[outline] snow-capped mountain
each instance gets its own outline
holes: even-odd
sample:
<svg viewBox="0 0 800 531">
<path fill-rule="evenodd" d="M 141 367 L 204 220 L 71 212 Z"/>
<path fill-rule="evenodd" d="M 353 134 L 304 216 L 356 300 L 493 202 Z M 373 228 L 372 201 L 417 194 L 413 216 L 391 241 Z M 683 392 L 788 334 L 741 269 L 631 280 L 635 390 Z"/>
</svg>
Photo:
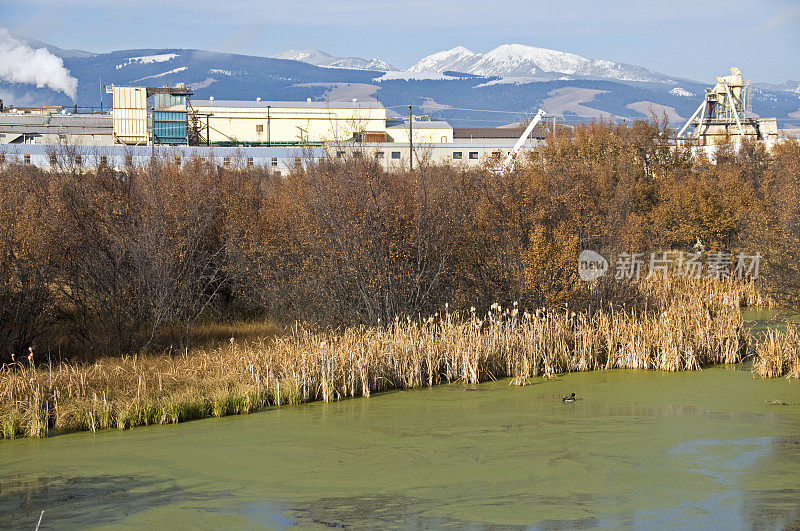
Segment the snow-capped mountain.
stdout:
<svg viewBox="0 0 800 531">
<path fill-rule="evenodd" d="M 506 46 L 482 55 L 460 48 L 430 56 L 413 68 L 424 72 L 393 71 L 383 63 L 377 70 L 322 67 L 308 63 L 319 62 L 334 66 L 375 66 L 367 62 L 352 64 L 313 50 L 292 53 L 298 61 L 188 49 L 136 49 L 94 54 L 48 46 L 52 53 L 63 57 L 63 65 L 78 82 L 77 105 L 87 107 L 100 105 L 101 83 L 128 86 L 172 86 L 181 82 L 194 90 L 193 100 L 209 98 L 243 100 L 339 101 L 374 97 L 389 109 L 413 105 L 414 112 L 445 120 L 458 127 L 499 126 L 529 115 L 540 107 L 570 123 L 599 118 L 631 121 L 651 117 L 651 109 L 684 119 L 693 113 L 705 88 L 713 83 L 712 75 L 704 82 L 675 78 L 677 83 L 664 83 L 664 77 L 644 69 L 582 58 L 577 55 L 538 49 L 538 54 L 529 54 L 530 47 Z M 776 85 L 761 84 L 753 90 L 753 111 L 762 116 L 777 117 L 782 127 L 799 127 L 797 80 Z M 0 79 L 0 96 L 7 105 L 29 106 L 46 105 L 72 106 L 75 102 L 64 93 L 26 83 L 12 83 Z M 657 82 L 633 82 L 605 76 L 617 76 L 630 79 L 637 71 L 656 76 Z M 518 76 L 494 74 L 502 71 L 526 73 Z"/>
<path fill-rule="evenodd" d="M 506 44 L 498 47 L 484 54 L 473 52 L 461 46 L 427 56 L 407 70 L 411 72 L 434 72 L 455 71 L 484 76 L 517 77 L 551 76 L 555 74 L 646 82 L 673 82 L 669 77 L 638 66 L 604 60 L 591 59 L 565 52 L 517 44 Z"/>
<path fill-rule="evenodd" d="M 408 72 L 414 73 L 435 72 L 440 73 L 445 71 L 468 72 L 482 56 L 473 52 L 462 46 L 458 46 L 452 49 L 435 53 L 425 57 L 414 65 L 407 69 Z"/>
<path fill-rule="evenodd" d="M 318 66 L 326 67 L 376 71 L 397 70 L 397 68 L 386 62 L 376 58 L 366 59 L 355 57 L 335 57 L 316 49 L 307 49 L 303 50 L 290 50 L 271 56 L 273 58 L 299 61 Z"/>
<path fill-rule="evenodd" d="M 669 93 L 675 96 L 688 97 L 695 97 L 695 94 L 687 90 L 682 87 L 675 87 L 669 91 Z"/>
</svg>

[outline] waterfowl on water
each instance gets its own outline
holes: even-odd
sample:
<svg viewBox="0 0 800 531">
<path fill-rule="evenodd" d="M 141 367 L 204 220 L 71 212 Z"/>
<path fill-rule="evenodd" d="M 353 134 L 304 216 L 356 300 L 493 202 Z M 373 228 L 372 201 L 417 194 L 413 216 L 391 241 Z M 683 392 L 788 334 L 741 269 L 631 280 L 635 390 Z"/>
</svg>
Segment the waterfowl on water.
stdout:
<svg viewBox="0 0 800 531">
<path fill-rule="evenodd" d="M 567 403 L 575 402 L 576 400 L 575 394 L 574 392 L 569 396 L 567 396 L 562 398 L 562 402 Z"/>
</svg>

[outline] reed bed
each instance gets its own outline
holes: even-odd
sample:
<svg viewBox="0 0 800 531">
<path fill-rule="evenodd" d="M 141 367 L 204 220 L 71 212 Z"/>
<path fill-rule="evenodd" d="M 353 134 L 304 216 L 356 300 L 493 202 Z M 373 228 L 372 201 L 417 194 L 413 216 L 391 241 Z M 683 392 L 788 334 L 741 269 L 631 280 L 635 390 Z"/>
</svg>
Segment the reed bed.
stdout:
<svg viewBox="0 0 800 531">
<path fill-rule="evenodd" d="M 785 376 L 789 378 L 800 378 L 800 328 L 796 325 L 788 325 L 785 330 L 768 330 L 756 345 L 753 371 L 764 378 L 771 378 Z"/>
<path fill-rule="evenodd" d="M 757 290 L 754 282 L 743 282 L 737 281 L 731 277 L 723 280 L 718 280 L 714 278 L 704 278 L 700 279 L 670 275 L 665 279 L 659 276 L 648 279 L 644 279 L 634 284 L 636 289 L 648 299 L 659 302 L 664 305 L 677 304 L 694 304 L 700 302 L 714 308 L 772 307 L 775 301 L 764 296 Z"/>
<path fill-rule="evenodd" d="M 100 359 L 92 364 L 38 364 L 35 353 L 0 369 L 0 428 L 3 437 L 45 437 L 51 432 L 130 428 L 143 425 L 175 423 L 205 417 L 245 413 L 264 408 L 317 400 L 332 401 L 393 389 L 415 388 L 462 381 L 471 384 L 510 376 L 514 385 L 524 385 L 534 376 L 552 377 L 565 372 L 619 368 L 673 371 L 698 369 L 708 364 L 741 362 L 749 343 L 739 311 L 731 307 L 715 307 L 696 297 L 654 313 L 596 311 L 592 312 L 541 310 L 529 313 L 496 305 L 484 316 L 473 311 L 462 314 L 449 312 L 426 319 L 400 319 L 381 327 L 350 327 L 329 332 L 296 326 L 284 336 L 247 342 L 232 340 L 216 347 L 151 355 Z"/>
</svg>

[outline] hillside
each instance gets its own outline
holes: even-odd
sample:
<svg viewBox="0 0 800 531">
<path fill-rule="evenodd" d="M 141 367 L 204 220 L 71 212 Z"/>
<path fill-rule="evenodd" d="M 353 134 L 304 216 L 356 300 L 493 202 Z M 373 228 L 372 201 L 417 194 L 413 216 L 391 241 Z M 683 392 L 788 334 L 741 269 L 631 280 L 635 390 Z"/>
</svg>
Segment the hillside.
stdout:
<svg viewBox="0 0 800 531">
<path fill-rule="evenodd" d="M 408 104 L 414 105 L 414 112 L 450 121 L 454 126 L 497 126 L 517 122 L 541 108 L 569 123 L 598 119 L 627 121 L 665 114 L 676 124 L 690 115 L 698 105 L 704 89 L 716 73 L 711 73 L 706 83 L 667 77 L 639 67 L 584 58 L 573 54 L 509 44 L 486 54 L 476 54 L 462 47 L 426 57 L 407 71 L 369 70 L 371 59 L 337 58 L 316 50 L 294 51 L 294 58 L 305 54 L 304 61 L 282 58 L 270 58 L 185 49 L 137 49 L 98 54 L 50 47 L 50 52 L 60 57 L 72 76 L 78 79 L 77 104 L 82 107 L 99 106 L 102 95 L 104 107 L 108 107 L 111 99 L 100 88 L 104 84 L 163 86 L 182 82 L 195 89 L 195 99 L 253 99 L 346 101 L 352 99 L 379 101 L 393 112 L 406 113 Z M 781 127 L 800 127 L 800 99 L 795 91 L 797 83 L 778 86 L 759 85 L 753 92 L 753 109 L 759 116 L 777 116 Z M 73 105 L 72 100 L 62 93 L 28 84 L 0 82 L 0 96 L 7 105 Z M 317 66 L 309 62 L 329 63 L 329 67 Z"/>
</svg>

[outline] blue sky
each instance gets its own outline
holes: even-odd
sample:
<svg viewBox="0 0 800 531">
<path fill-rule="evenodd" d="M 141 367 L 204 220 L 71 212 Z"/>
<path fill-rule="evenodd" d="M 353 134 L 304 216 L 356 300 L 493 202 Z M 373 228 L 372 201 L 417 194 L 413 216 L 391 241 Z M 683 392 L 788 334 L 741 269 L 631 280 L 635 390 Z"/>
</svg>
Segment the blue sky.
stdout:
<svg viewBox="0 0 800 531">
<path fill-rule="evenodd" d="M 518 43 L 566 51 L 589 57 L 635 64 L 672 75 L 705 81 L 727 72 L 727 66 L 738 65 L 746 77 L 761 81 L 779 82 L 800 79 L 800 0 L 722 0 L 715 3 L 701 0 L 624 1 L 618 0 L 498 0 L 491 2 L 472 0 L 428 0 L 355 2 L 346 0 L 280 2 L 239 0 L 179 2 L 92 0 L 0 0 L 0 24 L 14 32 L 62 47 L 102 52 L 121 49 L 179 47 L 259 55 L 269 55 L 291 48 L 317 48 L 335 55 L 374 56 L 404 68 L 431 53 L 461 45 L 480 53 L 505 43 Z"/>
</svg>

